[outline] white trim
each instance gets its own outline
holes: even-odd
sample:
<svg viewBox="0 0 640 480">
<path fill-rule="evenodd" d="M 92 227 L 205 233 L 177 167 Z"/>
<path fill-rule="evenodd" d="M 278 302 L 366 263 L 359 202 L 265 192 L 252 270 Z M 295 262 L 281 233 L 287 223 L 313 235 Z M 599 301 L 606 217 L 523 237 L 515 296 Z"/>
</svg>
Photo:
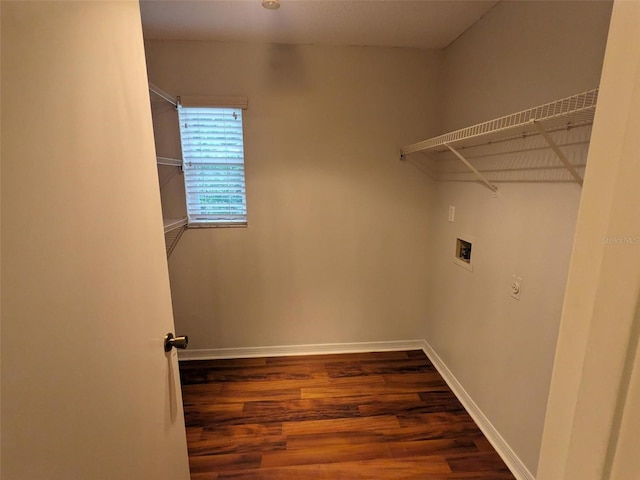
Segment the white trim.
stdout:
<svg viewBox="0 0 640 480">
<path fill-rule="evenodd" d="M 511 471 L 517 480 L 535 480 L 535 478 L 505 440 L 478 406 L 439 356 L 426 340 L 423 340 L 422 349 L 429 359 L 478 426 Z"/>
<path fill-rule="evenodd" d="M 191 349 L 178 352 L 179 360 L 197 360 L 243 358 L 324 354 L 355 353 L 385 351 L 416 350 L 423 350 L 424 340 L 401 340 L 395 341 L 321 344 L 276 346 L 248 347 L 234 348 L 203 349 L 195 350 Z"/>
</svg>

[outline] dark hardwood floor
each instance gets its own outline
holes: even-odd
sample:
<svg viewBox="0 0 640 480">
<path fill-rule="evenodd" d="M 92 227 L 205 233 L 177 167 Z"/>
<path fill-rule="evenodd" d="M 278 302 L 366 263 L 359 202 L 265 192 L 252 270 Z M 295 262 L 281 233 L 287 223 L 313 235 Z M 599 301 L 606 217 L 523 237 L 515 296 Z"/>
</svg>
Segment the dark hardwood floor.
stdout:
<svg viewBox="0 0 640 480">
<path fill-rule="evenodd" d="M 393 352 L 182 362 L 180 367 L 192 480 L 307 479 L 345 479 L 514 480 L 513 476 L 422 351 Z"/>
</svg>

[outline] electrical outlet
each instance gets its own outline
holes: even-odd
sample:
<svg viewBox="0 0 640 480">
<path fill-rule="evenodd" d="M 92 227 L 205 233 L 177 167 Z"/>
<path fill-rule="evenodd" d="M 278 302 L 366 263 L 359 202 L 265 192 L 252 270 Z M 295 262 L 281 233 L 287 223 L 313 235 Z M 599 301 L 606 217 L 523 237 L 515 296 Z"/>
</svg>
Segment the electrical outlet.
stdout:
<svg viewBox="0 0 640 480">
<path fill-rule="evenodd" d="M 510 296 L 516 300 L 520 300 L 521 293 L 522 289 L 522 278 L 514 275 L 512 277 L 510 289 Z"/>
</svg>

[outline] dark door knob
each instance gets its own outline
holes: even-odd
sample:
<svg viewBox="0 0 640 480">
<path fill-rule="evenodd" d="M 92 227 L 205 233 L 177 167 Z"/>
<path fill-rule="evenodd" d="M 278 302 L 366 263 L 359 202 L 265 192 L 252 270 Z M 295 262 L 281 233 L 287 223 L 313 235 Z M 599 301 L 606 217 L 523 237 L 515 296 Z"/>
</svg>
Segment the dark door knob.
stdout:
<svg viewBox="0 0 640 480">
<path fill-rule="evenodd" d="M 169 352 L 173 348 L 182 349 L 186 349 L 188 345 L 188 336 L 184 336 L 176 337 L 171 333 L 167 333 L 164 340 L 164 348 L 165 352 Z"/>
</svg>

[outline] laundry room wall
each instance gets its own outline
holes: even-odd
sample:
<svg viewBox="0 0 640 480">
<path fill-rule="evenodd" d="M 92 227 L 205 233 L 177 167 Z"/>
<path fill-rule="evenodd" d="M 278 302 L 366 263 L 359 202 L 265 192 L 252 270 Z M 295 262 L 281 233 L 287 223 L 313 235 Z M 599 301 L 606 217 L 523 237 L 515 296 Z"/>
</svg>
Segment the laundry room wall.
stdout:
<svg viewBox="0 0 640 480">
<path fill-rule="evenodd" d="M 473 183 L 439 183 L 433 213 L 433 281 L 430 288 L 432 309 L 427 324 L 427 341 L 529 471 L 535 474 L 541 439 L 560 317 L 581 191 L 576 183 L 513 183 L 498 183 L 497 198 L 486 187 Z M 443 131 L 458 129 L 595 88 L 599 83 L 611 9 L 611 2 L 501 2 L 444 51 L 442 107 Z M 457 236 L 473 237 L 473 272 L 468 272 L 452 262 Z M 517 301 L 509 296 L 512 274 L 522 278 L 521 298 Z M 448 222 L 448 206 L 455 206 L 455 222 Z M 586 159 L 587 149 L 572 152 L 577 157 Z M 547 149 L 539 155 L 554 156 Z"/>
<path fill-rule="evenodd" d="M 434 189 L 431 181 L 408 163 L 399 161 L 400 146 L 436 133 L 439 129 L 438 103 L 441 51 L 393 48 L 299 46 L 181 41 L 148 41 L 146 45 L 149 79 L 172 95 L 247 95 L 250 105 L 244 116 L 248 227 L 187 230 L 169 261 L 176 327 L 191 338 L 190 350 L 312 344 L 388 341 L 424 338 L 424 321 L 428 314 L 427 285 L 432 270 L 429 249 L 432 236 L 430 215 Z M 156 136 L 176 134 L 156 131 Z"/>
</svg>

